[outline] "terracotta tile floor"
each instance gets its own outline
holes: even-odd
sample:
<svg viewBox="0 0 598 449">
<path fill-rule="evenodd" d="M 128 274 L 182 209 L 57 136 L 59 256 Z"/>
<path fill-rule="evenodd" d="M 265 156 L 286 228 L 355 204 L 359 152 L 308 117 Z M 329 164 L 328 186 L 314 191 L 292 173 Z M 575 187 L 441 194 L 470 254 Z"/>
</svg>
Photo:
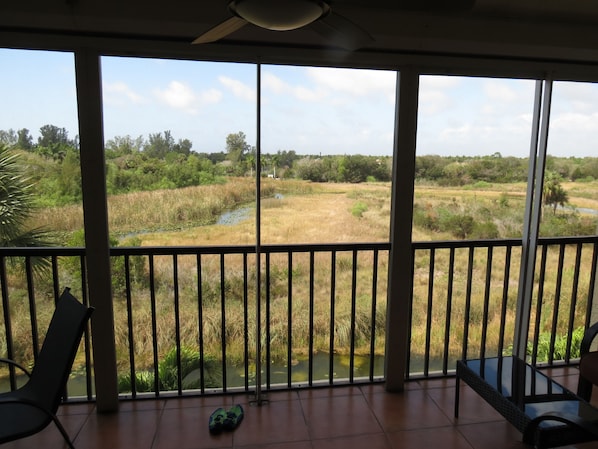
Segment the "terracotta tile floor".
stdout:
<svg viewBox="0 0 598 449">
<path fill-rule="evenodd" d="M 268 448 L 285 449 L 403 449 L 418 448 L 466 449 L 525 448 L 518 432 L 465 385 L 462 389 L 460 416 L 456 421 L 453 416 L 455 384 L 453 379 L 409 382 L 403 394 L 388 394 L 381 384 L 268 393 L 266 402 L 260 406 L 251 405 L 252 397 L 245 395 L 163 399 L 122 403 L 118 414 L 96 414 L 93 404 L 77 404 L 62 406 L 59 417 L 79 449 L 121 448 L 132 449 Z M 231 407 L 234 403 L 241 403 L 245 410 L 245 419 L 235 431 L 213 436 L 208 431 L 208 419 L 215 407 Z M 2 448 L 65 448 L 58 430 L 51 425 L 40 434 L 20 441 L 7 444 Z M 576 389 L 577 373 L 576 368 L 552 369 L 551 374 L 570 389 Z M 578 448 L 598 448 L 597 442 L 571 446 Z"/>
</svg>

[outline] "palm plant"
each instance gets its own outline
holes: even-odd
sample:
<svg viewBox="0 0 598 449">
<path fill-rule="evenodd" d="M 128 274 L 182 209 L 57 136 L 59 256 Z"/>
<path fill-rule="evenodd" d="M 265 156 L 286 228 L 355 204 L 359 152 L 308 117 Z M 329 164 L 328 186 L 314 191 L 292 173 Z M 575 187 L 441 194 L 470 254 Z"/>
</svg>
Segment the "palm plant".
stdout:
<svg viewBox="0 0 598 449">
<path fill-rule="evenodd" d="M 34 206 L 34 198 L 31 184 L 18 162 L 18 154 L 11 150 L 6 145 L 0 145 L 0 247 L 28 247 L 45 246 L 49 245 L 48 231 L 42 228 L 27 229 L 27 221 L 32 213 Z M 33 261 L 36 271 L 43 271 L 48 264 L 47 259 L 37 258 Z"/>
</svg>

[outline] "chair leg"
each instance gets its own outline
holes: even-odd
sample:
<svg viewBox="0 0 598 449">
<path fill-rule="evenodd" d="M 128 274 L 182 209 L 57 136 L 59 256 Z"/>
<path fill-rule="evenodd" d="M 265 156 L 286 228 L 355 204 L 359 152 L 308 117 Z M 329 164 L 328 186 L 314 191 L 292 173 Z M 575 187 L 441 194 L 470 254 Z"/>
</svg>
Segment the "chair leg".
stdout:
<svg viewBox="0 0 598 449">
<path fill-rule="evenodd" d="M 457 382 L 455 385 L 455 418 L 459 418 L 459 399 L 461 395 L 460 396 L 461 378 L 460 380 L 458 375 L 457 378 Z"/>
<path fill-rule="evenodd" d="M 580 376 L 579 378 L 577 395 L 581 398 L 588 402 L 590 401 L 592 394 L 592 390 L 593 384 L 584 378 Z"/>
<path fill-rule="evenodd" d="M 52 415 L 52 418 L 56 426 L 62 435 L 69 448 L 70 449 L 75 449 L 75 448 L 69 436 L 63 426 L 55 415 Z"/>
</svg>

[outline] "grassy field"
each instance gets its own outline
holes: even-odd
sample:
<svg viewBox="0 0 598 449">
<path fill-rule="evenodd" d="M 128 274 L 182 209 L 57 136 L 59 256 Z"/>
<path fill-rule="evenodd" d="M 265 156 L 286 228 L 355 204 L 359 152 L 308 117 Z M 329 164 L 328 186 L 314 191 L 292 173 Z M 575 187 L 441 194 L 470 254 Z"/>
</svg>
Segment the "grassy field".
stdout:
<svg viewBox="0 0 598 449">
<path fill-rule="evenodd" d="M 255 245 L 255 189 L 252 179 L 237 179 L 224 185 L 129 194 L 109 198 L 109 222 L 111 233 L 125 246 L 134 235 L 143 246 Z M 261 230 L 262 244 L 302 243 L 387 242 L 389 237 L 391 187 L 390 183 L 324 184 L 267 179 L 262 183 Z M 486 185 L 451 188 L 423 185 L 416 185 L 416 205 L 434 214 L 443 209 L 472 214 L 476 220 L 492 220 L 505 238 L 521 230 L 525 192 L 524 184 Z M 428 337 L 425 324 L 429 317 L 432 328 L 431 342 L 433 355 L 439 356 L 444 343 L 448 253 L 439 252 L 434 260 L 439 270 L 431 317 L 427 316 L 428 257 L 416 258 L 412 342 L 413 351 L 421 351 Z M 467 338 L 473 348 L 480 344 L 480 324 L 486 307 L 489 315 L 488 345 L 496 346 L 501 326 L 506 327 L 505 334 L 511 337 L 518 271 L 511 273 L 511 291 L 507 306 L 507 323 L 500 323 L 500 289 L 504 262 L 498 253 L 494 261 L 492 294 L 489 304 L 484 304 L 483 283 L 474 282 L 470 310 L 473 329 Z M 242 259 L 232 257 L 227 259 L 226 326 L 227 359 L 239 362 L 243 359 L 242 339 L 245 331 L 252 342 L 255 324 L 243 329 L 244 313 Z M 206 354 L 217 358 L 222 354 L 222 306 L 220 302 L 219 259 L 204 258 L 202 281 L 204 299 L 201 310 Z M 157 307 L 158 348 L 162 358 L 173 346 L 175 318 L 172 306 L 172 258 L 162 257 L 155 260 Z M 184 257 L 179 260 L 181 333 L 185 345 L 198 346 L 197 266 L 194 257 Z M 309 259 L 296 257 L 293 268 L 293 357 L 301 358 L 307 349 L 308 335 Z M 274 261 L 275 272 L 271 282 L 272 296 L 271 341 L 274 358 L 285 359 L 288 329 L 288 310 L 285 260 Z M 314 331 L 316 351 L 326 351 L 330 337 L 330 262 L 325 258 L 316 260 Z M 147 368 L 152 364 L 151 337 L 151 310 L 147 286 L 137 285 L 133 289 L 135 350 L 138 367 Z M 342 255 L 337 262 L 337 296 L 335 330 L 335 349 L 341 353 L 348 351 L 349 336 L 351 265 L 350 255 Z M 369 260 L 360 260 L 356 312 L 358 338 L 357 352 L 367 352 L 370 334 L 371 294 Z M 40 210 L 35 223 L 61 230 L 64 237 L 82 228 L 82 213 L 79 207 Z M 450 319 L 454 323 L 464 322 L 467 254 L 457 254 L 455 297 Z M 128 332 L 124 299 L 117 294 L 115 298 L 116 334 L 119 361 L 125 370 L 128 358 Z M 566 185 L 572 206 L 598 210 L 598 187 L 598 182 Z M 386 260 L 382 257 L 378 293 L 376 352 L 382 354 L 384 347 Z M 415 227 L 412 238 L 417 241 L 455 239 L 450 233 Z M 464 328 L 452 325 L 449 343 L 451 354 L 459 354 Z M 240 208 L 246 210 L 246 218 L 234 223 L 217 224 L 222 213 Z M 483 279 L 486 268 L 484 254 L 476 253 L 474 279 Z M 254 287 L 255 269 L 250 266 L 249 309 L 255 308 Z M 547 282 L 553 289 L 555 279 Z"/>
</svg>

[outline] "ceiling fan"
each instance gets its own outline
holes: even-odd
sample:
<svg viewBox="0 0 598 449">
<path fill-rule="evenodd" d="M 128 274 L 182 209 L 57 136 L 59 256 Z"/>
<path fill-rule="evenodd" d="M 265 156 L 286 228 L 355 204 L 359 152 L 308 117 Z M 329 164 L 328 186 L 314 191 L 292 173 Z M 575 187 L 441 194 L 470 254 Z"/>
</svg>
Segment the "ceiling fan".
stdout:
<svg viewBox="0 0 598 449">
<path fill-rule="evenodd" d="M 252 24 L 265 29 L 277 31 L 288 31 L 298 29 L 309 25 L 325 38 L 328 44 L 351 50 L 357 49 L 375 40 L 368 32 L 344 17 L 333 11 L 329 0 L 228 0 L 227 7 L 232 16 L 204 33 L 191 43 L 196 44 L 214 42 L 223 38 L 247 25 Z M 398 0 L 379 2 L 370 0 L 366 1 L 347 0 L 342 3 L 366 6 L 378 6 L 377 3 L 383 3 L 382 7 L 409 10 L 461 10 L 473 6 L 474 0 Z"/>
</svg>

